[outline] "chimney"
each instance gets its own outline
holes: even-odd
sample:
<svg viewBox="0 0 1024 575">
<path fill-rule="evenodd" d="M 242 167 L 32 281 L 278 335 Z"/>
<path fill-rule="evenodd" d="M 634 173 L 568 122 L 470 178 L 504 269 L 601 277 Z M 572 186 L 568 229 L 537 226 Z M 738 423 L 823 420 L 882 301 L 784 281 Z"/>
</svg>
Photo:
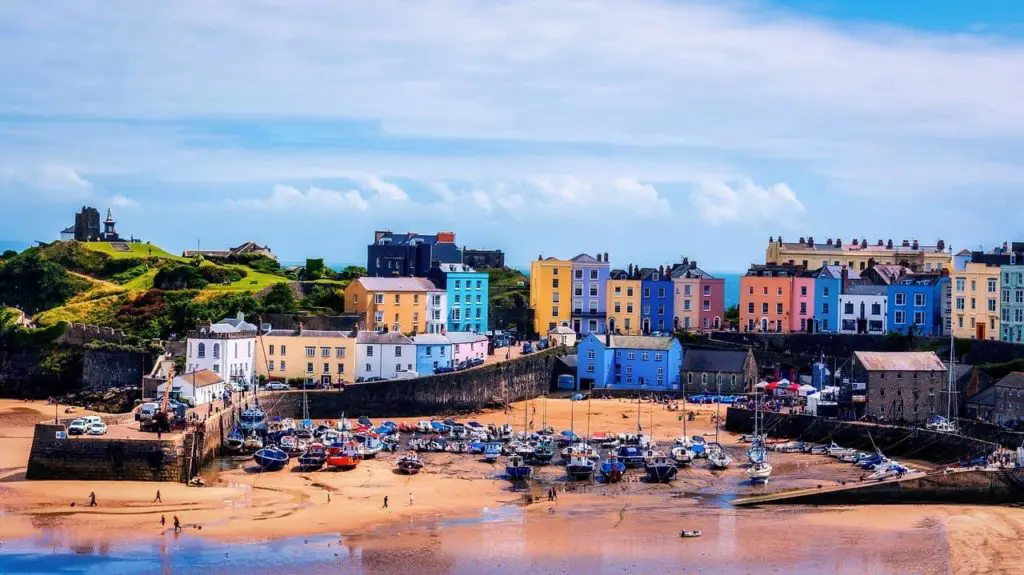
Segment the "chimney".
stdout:
<svg viewBox="0 0 1024 575">
<path fill-rule="evenodd" d="M 696 269 L 697 267 L 697 262 L 698 261 L 694 260 L 690 262 L 690 269 Z"/>
<path fill-rule="evenodd" d="M 833 241 L 830 237 L 827 241 L 827 245 L 830 246 L 834 245 L 833 244 Z"/>
<path fill-rule="evenodd" d="M 912 245 L 912 249 L 917 250 L 919 249 L 919 244 L 918 240 L 914 239 Z"/>
<path fill-rule="evenodd" d="M 879 247 L 883 247 L 885 245 L 883 240 L 881 239 L 879 239 L 877 243 L 878 248 Z"/>
<path fill-rule="evenodd" d="M 774 236 L 770 236 L 769 241 L 770 245 L 772 243 L 774 243 Z"/>
<path fill-rule="evenodd" d="M 944 251 L 945 249 L 945 244 L 944 240 L 940 239 L 937 242 L 937 243 L 936 247 L 938 251 Z"/>
<path fill-rule="evenodd" d="M 807 238 L 807 242 L 806 242 L 809 247 L 813 247 L 814 245 L 814 241 L 813 236 Z"/>
<path fill-rule="evenodd" d="M 684 267 L 688 267 L 689 262 L 689 258 L 688 257 L 684 257 L 682 261 L 682 263 Z"/>
<path fill-rule="evenodd" d="M 780 234 L 777 241 L 780 246 L 783 242 L 783 239 L 781 235 Z"/>
<path fill-rule="evenodd" d="M 836 238 L 835 242 L 835 246 L 841 248 L 843 244 L 841 239 L 840 238 Z"/>
<path fill-rule="evenodd" d="M 889 250 L 893 249 L 894 244 L 892 239 L 889 239 L 887 242 L 886 246 Z"/>
<path fill-rule="evenodd" d="M 608 252 L 604 252 L 603 262 L 608 263 L 609 261 L 609 256 Z"/>
<path fill-rule="evenodd" d="M 800 237 L 798 242 L 800 245 L 804 245 L 805 243 L 805 239 L 804 237 Z"/>
<path fill-rule="evenodd" d="M 862 238 L 861 244 L 861 248 L 864 249 L 866 249 L 868 244 L 866 238 Z"/>
<path fill-rule="evenodd" d="M 910 245 L 910 244 L 909 240 L 904 239 L 902 242 L 902 247 L 909 247 Z"/>
<path fill-rule="evenodd" d="M 841 281 L 841 293 L 847 293 L 848 286 L 849 282 L 849 271 L 846 265 L 842 266 Z"/>
<path fill-rule="evenodd" d="M 244 321 L 244 314 L 242 311 L 238 311 L 236 317 L 239 321 Z M 1004 242 L 1004 246 L 1005 248 L 1005 244 Z"/>
</svg>

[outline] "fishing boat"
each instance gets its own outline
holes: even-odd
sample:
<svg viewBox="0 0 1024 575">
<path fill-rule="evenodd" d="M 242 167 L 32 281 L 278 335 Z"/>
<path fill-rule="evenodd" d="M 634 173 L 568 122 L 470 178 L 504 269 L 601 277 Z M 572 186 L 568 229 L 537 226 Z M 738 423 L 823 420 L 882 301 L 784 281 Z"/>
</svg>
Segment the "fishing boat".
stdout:
<svg viewBox="0 0 1024 575">
<path fill-rule="evenodd" d="M 532 457 L 534 453 L 534 447 L 528 443 L 518 441 L 511 444 L 514 453 L 526 459 L 528 459 Z"/>
<path fill-rule="evenodd" d="M 280 448 L 289 454 L 290 457 L 297 457 L 305 452 L 305 443 L 300 440 L 294 435 L 289 435 L 281 438 L 280 444 Z"/>
<path fill-rule="evenodd" d="M 360 433 L 355 435 L 356 441 L 360 443 L 362 447 L 361 451 L 364 458 L 368 459 L 375 458 L 377 454 L 383 450 L 384 446 L 383 442 L 377 438 L 365 433 Z"/>
<path fill-rule="evenodd" d="M 326 463 L 329 468 L 342 469 L 352 469 L 359 465 L 363 458 L 356 444 L 350 442 L 343 444 L 334 444 L 329 448 Z"/>
<path fill-rule="evenodd" d="M 539 441 L 533 449 L 532 459 L 537 462 L 542 463 L 548 463 L 553 459 L 555 452 L 553 445 L 550 441 Z"/>
<path fill-rule="evenodd" d="M 502 454 L 502 445 L 496 442 L 493 442 L 485 444 L 483 452 L 483 458 L 486 463 L 495 463 Z"/>
<path fill-rule="evenodd" d="M 644 463 L 644 451 L 637 445 L 630 445 L 626 444 L 619 447 L 616 451 L 617 458 L 628 467 L 641 467 Z"/>
<path fill-rule="evenodd" d="M 242 446 L 244 451 L 253 452 L 263 448 L 263 440 L 254 431 L 244 439 Z"/>
<path fill-rule="evenodd" d="M 767 449 L 764 444 L 764 437 L 761 435 L 763 431 L 760 424 L 761 415 L 760 411 L 761 403 L 757 395 L 755 393 L 755 405 L 754 436 L 753 443 L 748 450 L 747 454 L 750 465 L 745 472 L 746 476 L 750 479 L 751 483 L 767 483 L 773 469 L 771 465 L 768 461 L 769 454 Z"/>
<path fill-rule="evenodd" d="M 433 430 L 430 421 L 426 420 L 421 420 L 417 422 L 415 430 L 420 433 L 431 433 Z"/>
<path fill-rule="evenodd" d="M 501 426 L 497 431 L 498 438 L 503 441 L 508 441 L 512 440 L 515 434 L 511 425 L 507 423 Z"/>
<path fill-rule="evenodd" d="M 483 454 L 485 446 L 485 442 L 478 440 L 473 440 L 468 443 L 469 453 L 476 455 Z"/>
<path fill-rule="evenodd" d="M 694 458 L 693 453 L 689 447 L 681 445 L 677 445 L 672 448 L 671 453 L 672 459 L 676 462 L 677 466 L 687 466 L 691 464 Z"/>
<path fill-rule="evenodd" d="M 448 443 L 444 450 L 448 452 L 460 454 L 469 452 L 469 447 L 467 443 L 463 441 L 453 441 Z"/>
<path fill-rule="evenodd" d="M 532 469 L 521 456 L 513 454 L 514 455 L 509 456 L 506 466 L 506 474 L 510 480 L 524 480 L 530 477 Z"/>
<path fill-rule="evenodd" d="M 259 450 L 254 454 L 253 458 L 263 471 L 274 471 L 282 469 L 288 462 L 290 458 L 286 452 L 275 446 L 269 446 Z"/>
<path fill-rule="evenodd" d="M 320 469 L 326 461 L 327 457 L 327 449 L 322 443 L 314 442 L 307 446 L 306 452 L 299 456 L 298 460 L 300 468 L 304 470 L 313 470 Z"/>
<path fill-rule="evenodd" d="M 424 465 L 415 452 L 411 451 L 399 458 L 396 464 L 396 468 L 401 474 L 412 475 L 419 473 L 422 469 Z"/>
<path fill-rule="evenodd" d="M 295 436 L 300 439 L 307 440 L 314 438 L 315 434 L 315 428 L 311 419 L 303 419 L 295 430 Z"/>
<path fill-rule="evenodd" d="M 267 432 L 267 421 L 265 412 L 257 406 L 246 409 L 240 416 L 239 425 L 241 431 L 247 435 L 253 432 L 261 434 Z"/>
<path fill-rule="evenodd" d="M 654 483 L 666 483 L 671 481 L 676 477 L 678 470 L 676 464 L 669 458 L 662 455 L 653 457 L 646 462 L 645 467 L 648 481 Z"/>
<path fill-rule="evenodd" d="M 752 483 L 767 483 L 772 471 L 772 465 L 765 460 L 764 461 L 754 462 L 748 467 L 745 473 Z"/>
<path fill-rule="evenodd" d="M 595 471 L 595 463 L 583 454 L 576 454 L 571 457 L 566 466 L 567 474 L 571 480 L 586 480 L 592 478 Z"/>
<path fill-rule="evenodd" d="M 614 483 L 621 480 L 626 470 L 626 465 L 614 455 L 610 455 L 602 462 L 599 469 L 601 477 L 605 483 Z"/>
<path fill-rule="evenodd" d="M 240 429 L 240 428 L 236 426 L 230 432 L 225 439 L 225 448 L 231 451 L 238 451 L 242 450 L 245 440 L 245 436 Z"/>
</svg>

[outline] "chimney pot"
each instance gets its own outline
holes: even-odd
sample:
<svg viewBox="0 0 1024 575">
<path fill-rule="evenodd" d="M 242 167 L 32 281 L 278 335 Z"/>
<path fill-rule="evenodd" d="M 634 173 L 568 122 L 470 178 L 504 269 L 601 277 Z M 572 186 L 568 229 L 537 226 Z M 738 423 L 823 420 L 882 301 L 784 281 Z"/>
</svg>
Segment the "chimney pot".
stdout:
<svg viewBox="0 0 1024 575">
<path fill-rule="evenodd" d="M 800 237 L 799 240 L 799 244 L 801 245 L 805 244 L 805 239 L 804 237 Z"/>
<path fill-rule="evenodd" d="M 887 249 L 893 249 L 894 244 L 892 239 L 889 239 L 886 245 Z"/>
<path fill-rule="evenodd" d="M 833 244 L 833 241 L 830 237 L 827 241 L 827 245 L 830 246 L 834 245 Z"/>
<path fill-rule="evenodd" d="M 608 252 L 604 252 L 603 262 L 608 263 L 609 261 L 609 256 Z"/>
<path fill-rule="evenodd" d="M 811 236 L 807 238 L 807 244 L 808 246 L 813 247 L 814 245 L 814 240 L 813 236 Z"/>
<path fill-rule="evenodd" d="M 877 246 L 881 247 L 884 246 L 884 241 L 881 239 L 879 239 L 877 243 Z"/>
</svg>

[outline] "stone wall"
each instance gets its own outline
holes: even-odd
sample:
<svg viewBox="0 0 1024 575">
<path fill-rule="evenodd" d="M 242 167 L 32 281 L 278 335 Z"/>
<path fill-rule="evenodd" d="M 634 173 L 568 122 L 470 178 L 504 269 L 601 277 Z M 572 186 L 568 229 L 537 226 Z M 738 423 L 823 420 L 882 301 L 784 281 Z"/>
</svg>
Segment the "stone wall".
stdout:
<svg viewBox="0 0 1024 575">
<path fill-rule="evenodd" d="M 50 424 L 36 424 L 26 475 L 28 480 L 112 480 L 135 481 L 180 481 L 182 474 L 181 439 L 117 439 L 68 437 L 64 439 L 56 439 L 56 431 L 63 431 L 63 427 Z"/>
<path fill-rule="evenodd" d="M 115 387 L 138 387 L 143 379 L 148 373 L 152 366 L 152 359 L 148 354 L 135 352 L 92 349 L 87 349 L 84 356 L 82 378 L 82 390 L 99 391 Z"/>
<path fill-rule="evenodd" d="M 770 437 L 778 437 L 820 443 L 834 441 L 839 445 L 873 453 L 876 447 L 888 456 L 922 460 L 940 464 L 950 464 L 965 458 L 986 455 L 996 450 L 998 444 L 963 436 L 939 433 L 917 428 L 909 428 L 829 419 L 807 415 L 793 415 L 773 413 L 765 413 L 762 423 L 764 432 Z M 750 410 L 730 407 L 727 412 L 725 427 L 730 431 L 741 433 L 753 432 L 754 412 Z"/>
<path fill-rule="evenodd" d="M 565 348 L 551 348 L 539 353 L 466 371 L 405 380 L 397 380 L 347 385 L 343 391 L 310 391 L 306 393 L 310 417 L 316 419 L 337 419 L 343 412 L 350 416 L 366 415 L 371 417 L 392 416 L 397 417 L 464 413 L 478 411 L 487 407 L 500 407 L 506 399 L 511 402 L 536 397 L 549 390 L 555 355 L 566 352 Z M 261 403 L 271 414 L 286 417 L 301 418 L 303 413 L 303 393 L 299 391 L 267 392 L 261 394 Z"/>
<path fill-rule="evenodd" d="M 102 327 L 91 325 L 71 323 L 65 333 L 58 338 L 57 343 L 61 344 L 81 346 L 93 341 L 97 340 L 115 343 L 122 343 L 125 338 L 125 333 L 121 330 L 117 330 L 107 327 Z"/>
</svg>

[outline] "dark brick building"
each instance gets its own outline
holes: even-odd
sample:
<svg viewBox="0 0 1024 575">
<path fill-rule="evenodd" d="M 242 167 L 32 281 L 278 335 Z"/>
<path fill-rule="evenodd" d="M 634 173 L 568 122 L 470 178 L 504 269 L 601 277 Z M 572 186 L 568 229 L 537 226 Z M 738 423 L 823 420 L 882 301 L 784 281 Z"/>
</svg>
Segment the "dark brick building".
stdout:
<svg viewBox="0 0 1024 575">
<path fill-rule="evenodd" d="M 717 389 L 723 394 L 745 393 L 753 389 L 758 377 L 758 367 L 752 351 L 687 348 L 684 352 L 681 381 L 686 393 L 716 393 Z"/>
<path fill-rule="evenodd" d="M 495 250 L 475 249 L 465 248 L 463 251 L 463 263 L 471 267 L 478 269 L 490 268 L 495 269 L 500 269 L 505 267 L 505 257 L 502 250 Z"/>
<path fill-rule="evenodd" d="M 947 396 L 948 375 L 946 367 L 934 352 L 865 352 L 857 351 L 851 359 L 851 370 L 849 381 L 845 383 L 840 403 L 858 418 L 866 416 L 887 421 L 925 422 L 934 415 L 946 416 Z"/>
</svg>

